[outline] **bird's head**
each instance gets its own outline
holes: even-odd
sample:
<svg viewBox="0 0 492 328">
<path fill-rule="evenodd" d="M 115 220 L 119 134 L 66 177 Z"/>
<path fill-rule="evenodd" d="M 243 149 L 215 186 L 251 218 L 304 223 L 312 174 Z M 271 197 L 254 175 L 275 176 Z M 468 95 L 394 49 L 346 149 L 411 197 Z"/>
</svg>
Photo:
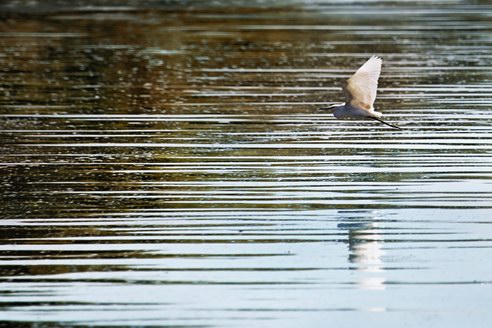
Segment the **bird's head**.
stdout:
<svg viewBox="0 0 492 328">
<path fill-rule="evenodd" d="M 341 104 L 334 104 L 327 107 L 322 107 L 318 109 L 320 110 L 326 110 L 332 112 L 341 106 L 342 106 L 346 105 L 343 103 Z"/>
</svg>

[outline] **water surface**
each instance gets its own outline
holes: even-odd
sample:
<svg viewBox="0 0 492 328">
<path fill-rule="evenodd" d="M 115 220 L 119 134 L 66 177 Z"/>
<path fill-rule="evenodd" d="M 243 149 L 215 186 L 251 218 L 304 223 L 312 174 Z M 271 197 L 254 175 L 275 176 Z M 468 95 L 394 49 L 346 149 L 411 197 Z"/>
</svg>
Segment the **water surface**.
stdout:
<svg viewBox="0 0 492 328">
<path fill-rule="evenodd" d="M 273 8 L 175 5 L 152 10 L 129 7 L 78 7 L 35 14 L 9 8 L 0 22 L 0 225 L 0 321 L 12 324 L 201 327 L 353 327 L 368 324 L 383 327 L 483 327 L 492 325 L 491 211 L 492 203 L 492 69 L 491 6 L 485 2 L 437 1 L 416 3 L 375 1 L 364 3 L 297 3 Z M 365 121 L 339 121 L 316 107 L 344 100 L 339 86 L 373 53 L 384 59 L 376 108 L 402 131 Z"/>
</svg>

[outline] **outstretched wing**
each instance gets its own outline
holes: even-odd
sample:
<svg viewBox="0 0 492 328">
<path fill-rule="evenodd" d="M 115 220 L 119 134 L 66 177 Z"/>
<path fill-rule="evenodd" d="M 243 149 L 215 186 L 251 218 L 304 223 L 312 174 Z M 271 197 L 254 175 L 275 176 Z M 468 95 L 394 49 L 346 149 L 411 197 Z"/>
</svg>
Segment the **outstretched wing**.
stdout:
<svg viewBox="0 0 492 328">
<path fill-rule="evenodd" d="M 369 110 L 373 110 L 373 104 L 376 98 L 377 88 L 382 64 L 382 60 L 376 56 L 372 56 L 364 65 L 363 64 L 347 82 L 344 88 L 344 91 L 346 95 L 346 102 L 352 106 Z"/>
</svg>

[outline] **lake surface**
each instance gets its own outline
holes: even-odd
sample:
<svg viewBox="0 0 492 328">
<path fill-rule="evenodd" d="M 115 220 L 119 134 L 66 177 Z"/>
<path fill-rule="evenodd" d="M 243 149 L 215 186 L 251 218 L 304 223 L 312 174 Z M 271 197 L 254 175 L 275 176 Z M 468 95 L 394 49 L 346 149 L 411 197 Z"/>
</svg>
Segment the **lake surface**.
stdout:
<svg viewBox="0 0 492 328">
<path fill-rule="evenodd" d="M 492 62 L 492 6 L 487 1 L 371 2 L 361 3 L 290 2 L 273 7 L 263 1 L 249 6 L 205 5 L 195 2 L 163 5 L 150 8 L 95 6 L 43 7 L 35 3 L 25 8 L 10 0 L 0 13 L 0 321 L 6 325 L 46 327 L 72 326 L 249 327 L 488 327 L 492 325 Z M 344 101 L 339 86 L 374 53 L 384 58 L 376 105 L 386 120 L 403 128 L 399 131 L 371 121 L 340 121 L 317 107 Z"/>
</svg>

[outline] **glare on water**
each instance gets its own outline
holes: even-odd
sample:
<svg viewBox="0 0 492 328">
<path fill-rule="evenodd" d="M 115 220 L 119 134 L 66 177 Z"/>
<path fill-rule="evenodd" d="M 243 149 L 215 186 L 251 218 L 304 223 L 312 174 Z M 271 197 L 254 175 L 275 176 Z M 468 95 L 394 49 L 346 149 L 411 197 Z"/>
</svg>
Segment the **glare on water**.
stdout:
<svg viewBox="0 0 492 328">
<path fill-rule="evenodd" d="M 326 327 L 327 321 L 340 328 L 366 325 L 424 327 L 477 327 L 492 324 L 490 251 L 492 246 L 491 210 L 492 133 L 492 46 L 490 18 L 491 6 L 486 2 L 291 2 L 271 8 L 266 3 L 235 7 L 194 3 L 165 5 L 156 8 L 112 7 L 38 7 L 39 11 L 2 5 L 0 28 L 0 252 L 0 322 L 51 323 L 55 325 L 225 327 Z M 373 53 L 384 59 L 375 107 L 390 121 L 404 128 L 396 131 L 370 121 L 341 121 L 316 108 L 342 100 L 341 85 Z"/>
</svg>

